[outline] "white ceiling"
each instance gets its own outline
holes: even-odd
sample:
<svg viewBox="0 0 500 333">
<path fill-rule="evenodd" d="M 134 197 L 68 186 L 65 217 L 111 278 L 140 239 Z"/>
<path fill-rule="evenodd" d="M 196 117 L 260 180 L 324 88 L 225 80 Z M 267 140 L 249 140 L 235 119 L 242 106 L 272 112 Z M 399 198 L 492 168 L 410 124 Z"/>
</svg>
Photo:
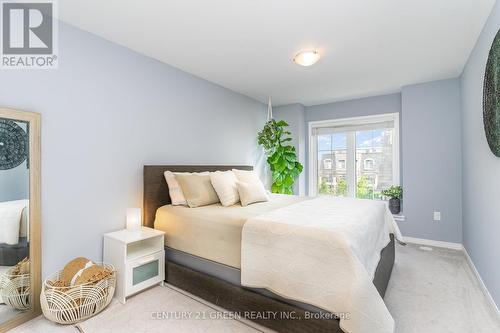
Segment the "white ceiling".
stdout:
<svg viewBox="0 0 500 333">
<path fill-rule="evenodd" d="M 495 0 L 222 0 L 72 0 L 59 2 L 59 16 L 64 21 L 141 53 L 241 93 L 263 101 L 272 96 L 274 104 L 302 103 L 308 105 L 398 91 L 404 85 L 459 76 Z M 292 58 L 297 51 L 311 48 L 319 49 L 323 58 L 313 67 L 302 67 L 293 63 Z"/>
</svg>

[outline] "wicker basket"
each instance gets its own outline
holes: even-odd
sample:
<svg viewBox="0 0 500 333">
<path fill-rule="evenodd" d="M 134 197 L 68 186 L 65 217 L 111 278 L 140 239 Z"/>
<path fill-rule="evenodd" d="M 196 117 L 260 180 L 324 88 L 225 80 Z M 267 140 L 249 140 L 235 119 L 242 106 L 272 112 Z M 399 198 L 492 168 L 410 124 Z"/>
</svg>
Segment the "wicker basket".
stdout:
<svg viewBox="0 0 500 333">
<path fill-rule="evenodd" d="M 55 287 L 48 282 L 59 280 L 60 270 L 47 278 L 43 283 L 41 295 L 41 306 L 44 316 L 51 321 L 63 324 L 73 324 L 88 319 L 101 311 L 109 304 L 113 297 L 115 289 L 116 279 L 116 272 L 113 266 L 108 264 L 101 264 L 105 267 L 112 271 L 112 274 L 96 283 L 89 283 L 71 287 Z"/>
<path fill-rule="evenodd" d="M 30 274 L 13 274 L 12 270 L 16 267 L 14 266 L 6 271 L 0 278 L 0 294 L 4 303 L 7 305 L 19 310 L 26 310 L 30 308 Z"/>
</svg>

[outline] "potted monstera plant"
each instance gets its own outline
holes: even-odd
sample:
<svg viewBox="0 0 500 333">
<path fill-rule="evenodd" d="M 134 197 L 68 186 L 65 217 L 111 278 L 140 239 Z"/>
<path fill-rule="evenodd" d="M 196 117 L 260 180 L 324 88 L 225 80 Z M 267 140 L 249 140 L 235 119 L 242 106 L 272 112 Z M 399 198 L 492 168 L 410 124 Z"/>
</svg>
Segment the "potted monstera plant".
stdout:
<svg viewBox="0 0 500 333">
<path fill-rule="evenodd" d="M 403 190 L 401 186 L 391 186 L 391 187 L 387 189 L 382 191 L 382 195 L 389 198 L 389 208 L 392 214 L 399 214 L 401 211 L 401 202 L 403 195 Z"/>
<path fill-rule="evenodd" d="M 293 185 L 296 179 L 303 170 L 303 166 L 298 160 L 295 147 L 286 143 L 291 141 L 291 133 L 285 129 L 289 126 L 284 120 L 277 121 L 271 118 L 265 125 L 262 131 L 258 132 L 258 143 L 263 146 L 267 156 L 267 161 L 271 169 L 273 182 L 271 189 L 273 193 L 293 194 Z"/>
</svg>

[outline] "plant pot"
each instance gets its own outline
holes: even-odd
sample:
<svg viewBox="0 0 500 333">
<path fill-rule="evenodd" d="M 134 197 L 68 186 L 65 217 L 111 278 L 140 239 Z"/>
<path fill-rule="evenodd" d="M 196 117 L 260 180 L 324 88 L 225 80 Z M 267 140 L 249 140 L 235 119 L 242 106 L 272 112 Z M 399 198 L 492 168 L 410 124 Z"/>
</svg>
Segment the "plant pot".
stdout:
<svg viewBox="0 0 500 333">
<path fill-rule="evenodd" d="M 389 201 L 389 208 L 392 214 L 399 214 L 401 211 L 401 203 L 400 199 L 392 198 Z"/>
</svg>

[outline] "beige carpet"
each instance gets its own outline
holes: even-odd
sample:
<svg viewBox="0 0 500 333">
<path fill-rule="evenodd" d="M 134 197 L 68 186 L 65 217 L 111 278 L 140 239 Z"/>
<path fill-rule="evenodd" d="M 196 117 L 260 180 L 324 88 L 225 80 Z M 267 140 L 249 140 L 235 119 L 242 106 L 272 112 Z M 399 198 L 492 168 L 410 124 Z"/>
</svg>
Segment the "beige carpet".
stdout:
<svg viewBox="0 0 500 333">
<path fill-rule="evenodd" d="M 81 331 L 87 333 L 102 333 L 106 332 L 113 333 L 123 332 L 148 333 L 183 332 L 255 332 L 254 329 L 238 321 L 218 318 L 222 313 L 167 286 L 165 287 L 156 287 L 140 294 L 130 299 L 125 306 L 117 302 L 113 303 L 107 312 L 78 325 Z"/>
<path fill-rule="evenodd" d="M 397 246 L 397 258 L 385 301 L 396 322 L 396 333 L 463 333 L 500 332 L 500 315 L 494 312 L 486 300 L 462 252 L 435 248 L 431 251 L 424 251 L 414 244 L 405 247 Z M 208 306 L 169 287 L 156 287 L 133 297 L 124 305 L 114 301 L 103 313 L 77 326 L 85 333 L 115 333 L 216 332 L 250 332 L 267 331 L 259 327 L 256 329 L 238 321 L 224 318 L 212 305 Z M 38 318 L 12 331 L 16 333 L 39 332 L 49 333 L 70 332 L 78 332 L 75 327 L 55 325 L 42 318 Z"/>
<path fill-rule="evenodd" d="M 500 332 L 500 315 L 493 310 L 481 290 L 478 282 L 469 265 L 463 252 L 445 249 L 435 248 L 431 251 L 424 251 L 417 245 L 410 244 L 405 247 L 398 246 L 396 262 L 385 299 L 388 308 L 396 322 L 396 332 L 413 333 L 444 333 L 448 332 L 459 333 L 487 333 Z"/>
</svg>

